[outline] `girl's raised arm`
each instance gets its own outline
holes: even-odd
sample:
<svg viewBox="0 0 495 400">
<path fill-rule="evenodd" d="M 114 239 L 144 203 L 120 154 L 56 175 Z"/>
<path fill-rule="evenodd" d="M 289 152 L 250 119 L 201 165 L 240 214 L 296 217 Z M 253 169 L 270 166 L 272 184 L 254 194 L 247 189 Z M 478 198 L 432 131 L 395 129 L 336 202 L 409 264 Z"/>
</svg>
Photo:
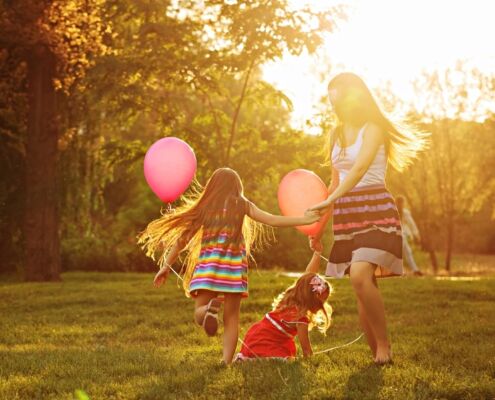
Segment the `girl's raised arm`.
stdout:
<svg viewBox="0 0 495 400">
<path fill-rule="evenodd" d="M 254 204 L 252 202 L 248 202 L 249 206 L 247 214 L 249 217 L 258 222 L 275 227 L 289 227 L 301 225 L 308 225 L 318 221 L 320 217 L 318 212 L 307 211 L 304 216 L 298 217 L 294 217 L 275 215 L 269 213 L 260 209 Z"/>
<path fill-rule="evenodd" d="M 321 250 L 319 251 L 314 251 L 313 255 L 311 259 L 306 268 L 305 272 L 319 273 L 320 263 L 320 258 Z"/>
<path fill-rule="evenodd" d="M 309 337 L 308 324 L 302 323 L 298 323 L 297 326 L 297 334 L 303 353 L 304 356 L 307 357 L 312 356 L 313 352 L 311 344 Z"/>
</svg>

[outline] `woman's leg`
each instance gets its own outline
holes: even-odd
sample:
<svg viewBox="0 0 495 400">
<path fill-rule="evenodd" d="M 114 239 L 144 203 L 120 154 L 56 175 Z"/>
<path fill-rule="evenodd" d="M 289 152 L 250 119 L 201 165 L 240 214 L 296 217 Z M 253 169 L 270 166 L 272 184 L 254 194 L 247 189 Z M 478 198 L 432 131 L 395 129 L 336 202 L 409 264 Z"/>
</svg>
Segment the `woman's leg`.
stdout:
<svg viewBox="0 0 495 400">
<path fill-rule="evenodd" d="M 239 331 L 239 320 L 240 312 L 241 294 L 229 294 L 225 293 L 224 310 L 223 316 L 224 326 L 223 349 L 223 361 L 227 364 L 231 363 L 237 346 Z"/>
<path fill-rule="evenodd" d="M 358 298 L 361 303 L 366 318 L 376 341 L 375 362 L 380 363 L 386 362 L 390 360 L 390 345 L 387 336 L 384 305 L 378 288 L 375 281 L 374 272 L 375 266 L 367 262 L 356 262 L 351 265 L 350 272 L 351 282 Z"/>
<path fill-rule="evenodd" d="M 372 330 L 370 323 L 366 314 L 365 309 L 359 297 L 357 297 L 357 301 L 359 317 L 360 323 L 365 335 L 367 341 L 374 357 L 376 357 L 376 350 L 377 346 L 376 339 Z"/>
<path fill-rule="evenodd" d="M 218 293 L 213 291 L 205 290 L 198 290 L 198 294 L 195 298 L 195 305 L 194 318 L 196 323 L 201 326 L 203 322 L 207 309 L 209 301 L 214 298 L 217 297 Z"/>
</svg>

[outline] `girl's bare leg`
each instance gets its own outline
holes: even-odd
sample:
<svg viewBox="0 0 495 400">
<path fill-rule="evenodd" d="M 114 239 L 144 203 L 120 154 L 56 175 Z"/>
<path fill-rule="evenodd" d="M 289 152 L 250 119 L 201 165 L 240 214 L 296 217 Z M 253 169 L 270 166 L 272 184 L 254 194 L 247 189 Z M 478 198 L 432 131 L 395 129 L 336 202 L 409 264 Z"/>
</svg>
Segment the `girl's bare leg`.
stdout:
<svg viewBox="0 0 495 400">
<path fill-rule="evenodd" d="M 390 351 L 390 346 L 387 335 L 384 304 L 374 277 L 374 271 L 375 267 L 370 263 L 366 262 L 356 262 L 351 265 L 350 274 L 351 282 L 358 298 L 363 308 L 364 314 L 368 322 L 376 342 L 375 358 L 375 362 L 380 363 L 388 362 L 391 358 Z M 370 346 L 373 352 L 373 347 Z"/>
<path fill-rule="evenodd" d="M 229 294 L 225 293 L 224 308 L 223 318 L 224 324 L 223 351 L 223 361 L 227 364 L 231 363 L 237 346 L 239 331 L 239 320 L 240 312 L 241 294 Z"/>
<path fill-rule="evenodd" d="M 376 357 L 376 352 L 377 346 L 376 339 L 372 330 L 371 326 L 369 322 L 363 305 L 358 296 L 357 300 L 358 310 L 360 323 L 365 335 L 367 341 L 374 357 Z"/>
<path fill-rule="evenodd" d="M 197 295 L 195 299 L 195 306 L 194 317 L 195 321 L 198 325 L 202 325 L 205 315 L 209 301 L 214 298 L 219 294 L 216 292 L 205 290 L 199 290 Z"/>
</svg>

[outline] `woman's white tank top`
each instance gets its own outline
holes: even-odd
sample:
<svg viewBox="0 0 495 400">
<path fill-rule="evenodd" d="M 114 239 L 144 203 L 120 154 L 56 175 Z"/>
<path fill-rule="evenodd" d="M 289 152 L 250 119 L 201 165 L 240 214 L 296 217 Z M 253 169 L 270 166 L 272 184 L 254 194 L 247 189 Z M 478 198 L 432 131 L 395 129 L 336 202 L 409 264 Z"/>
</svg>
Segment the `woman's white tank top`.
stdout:
<svg viewBox="0 0 495 400">
<path fill-rule="evenodd" d="M 339 172 L 339 179 L 341 183 L 344 180 L 355 162 L 363 142 L 363 135 L 366 127 L 366 123 L 359 131 L 355 141 L 352 145 L 345 147 L 343 152 L 341 152 L 341 147 L 335 142 L 332 153 L 332 164 Z M 381 144 L 373 161 L 364 175 L 355 187 L 380 184 L 384 185 L 387 165 L 387 157 L 384 144 Z"/>
</svg>

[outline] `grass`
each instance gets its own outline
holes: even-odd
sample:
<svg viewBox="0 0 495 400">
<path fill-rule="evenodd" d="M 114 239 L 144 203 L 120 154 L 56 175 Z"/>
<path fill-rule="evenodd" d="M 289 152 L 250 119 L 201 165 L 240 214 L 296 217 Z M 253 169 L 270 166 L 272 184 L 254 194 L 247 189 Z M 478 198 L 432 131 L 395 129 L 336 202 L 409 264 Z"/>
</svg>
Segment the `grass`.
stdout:
<svg viewBox="0 0 495 400">
<path fill-rule="evenodd" d="M 171 281 L 164 290 L 152 289 L 150 274 L 98 273 L 64 273 L 63 282 L 38 284 L 9 281 L 0 282 L 0 399 L 19 399 L 271 399 L 495 399 L 495 278 L 483 277 L 476 280 L 448 280 L 400 278 L 379 281 L 385 300 L 395 359 L 395 365 L 379 368 L 371 364 L 371 356 L 363 340 L 343 349 L 289 363 L 258 361 L 226 368 L 221 366 L 221 337 L 209 338 L 192 323 L 192 304 Z M 351 341 L 360 334 L 354 298 L 348 280 L 333 281 L 335 292 L 331 302 L 334 308 L 333 325 L 325 338 L 315 331 L 311 334 L 315 351 Z M 294 280 L 275 272 L 252 272 L 251 277 L 251 297 L 242 303 L 241 333 L 268 310 L 273 297 Z"/>
</svg>

